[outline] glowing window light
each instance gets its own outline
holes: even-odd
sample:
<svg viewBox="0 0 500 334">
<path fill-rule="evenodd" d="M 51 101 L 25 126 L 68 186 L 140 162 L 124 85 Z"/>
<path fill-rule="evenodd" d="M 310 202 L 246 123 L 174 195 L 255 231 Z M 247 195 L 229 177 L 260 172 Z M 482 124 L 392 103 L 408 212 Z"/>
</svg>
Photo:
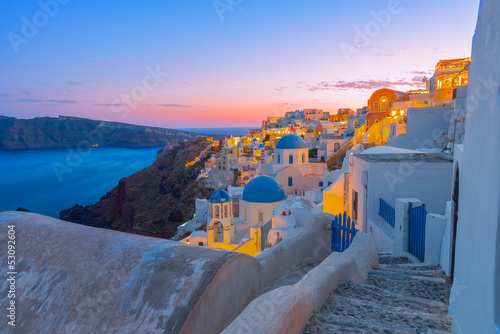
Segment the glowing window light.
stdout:
<svg viewBox="0 0 500 334">
<path fill-rule="evenodd" d="M 393 117 L 396 116 L 397 111 L 395 109 L 394 111 L 393 109 L 392 114 Z"/>
</svg>

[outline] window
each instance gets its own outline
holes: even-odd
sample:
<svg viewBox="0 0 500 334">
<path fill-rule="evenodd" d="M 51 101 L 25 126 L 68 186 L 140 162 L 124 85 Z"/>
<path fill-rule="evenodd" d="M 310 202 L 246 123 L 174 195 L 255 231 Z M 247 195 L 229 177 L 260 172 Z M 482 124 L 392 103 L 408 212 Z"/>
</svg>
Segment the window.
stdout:
<svg viewBox="0 0 500 334">
<path fill-rule="evenodd" d="M 302 163 L 305 163 L 306 159 L 305 153 L 303 153 L 302 156 Z"/>
<path fill-rule="evenodd" d="M 289 164 L 293 164 L 293 156 L 291 153 L 289 156 Z"/>
<path fill-rule="evenodd" d="M 244 208 L 243 212 L 244 214 L 244 219 L 246 222 L 247 218 L 247 208 Z"/>
<path fill-rule="evenodd" d="M 228 205 L 225 205 L 224 208 L 224 218 L 227 218 L 228 216 Z"/>
<path fill-rule="evenodd" d="M 358 219 L 358 194 L 354 189 L 352 192 L 352 219 Z"/>
<path fill-rule="evenodd" d="M 263 223 L 264 222 L 264 218 L 263 211 L 259 211 L 258 214 L 259 219 L 259 223 Z"/>
<path fill-rule="evenodd" d="M 379 109 L 379 102 L 378 101 L 374 101 L 373 103 L 373 107 L 375 110 Z"/>
<path fill-rule="evenodd" d="M 200 246 L 203 246 L 205 244 L 202 242 L 198 242 L 199 247 Z"/>
<path fill-rule="evenodd" d="M 291 187 L 293 186 L 293 179 L 294 178 L 290 177 L 288 179 L 288 186 Z"/>
<path fill-rule="evenodd" d="M 281 163 L 280 154 L 278 154 L 277 157 L 277 162 L 278 164 Z"/>
<path fill-rule="evenodd" d="M 320 181 L 319 183 L 319 187 L 323 187 L 323 181 Z"/>
<path fill-rule="evenodd" d="M 220 217 L 219 206 L 215 206 L 215 217 L 218 218 Z"/>
</svg>

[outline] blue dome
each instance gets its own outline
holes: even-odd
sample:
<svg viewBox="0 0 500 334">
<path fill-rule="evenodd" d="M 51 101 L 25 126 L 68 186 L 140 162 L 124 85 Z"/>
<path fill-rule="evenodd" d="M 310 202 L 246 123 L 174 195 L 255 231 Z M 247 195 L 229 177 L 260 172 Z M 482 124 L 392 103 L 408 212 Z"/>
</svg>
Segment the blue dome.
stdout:
<svg viewBox="0 0 500 334">
<path fill-rule="evenodd" d="M 298 149 L 307 148 L 307 146 L 304 140 L 299 136 L 295 134 L 289 134 L 284 136 L 278 141 L 278 142 L 275 148 L 278 149 Z"/>
<path fill-rule="evenodd" d="M 286 196 L 282 185 L 277 181 L 273 178 L 268 176 L 258 176 L 250 181 L 245 187 L 243 193 L 241 200 L 254 203 L 272 203 L 286 200 Z"/>
<path fill-rule="evenodd" d="M 214 203 L 220 203 L 227 202 L 231 201 L 229 194 L 221 188 L 220 187 L 212 193 L 210 197 L 209 202 Z"/>
</svg>

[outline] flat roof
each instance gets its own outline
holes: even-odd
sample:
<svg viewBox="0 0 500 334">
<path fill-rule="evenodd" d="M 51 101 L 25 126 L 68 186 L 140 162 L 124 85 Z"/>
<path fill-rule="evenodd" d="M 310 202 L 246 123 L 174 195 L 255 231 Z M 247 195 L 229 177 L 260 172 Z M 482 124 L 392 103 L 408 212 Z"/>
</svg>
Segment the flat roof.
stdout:
<svg viewBox="0 0 500 334">
<path fill-rule="evenodd" d="M 369 162 L 394 162 L 417 161 L 423 161 L 429 163 L 453 163 L 453 156 L 448 154 L 440 153 L 426 153 L 423 152 L 419 153 L 403 153 L 381 154 L 354 154 L 353 156 L 362 160 Z"/>
</svg>

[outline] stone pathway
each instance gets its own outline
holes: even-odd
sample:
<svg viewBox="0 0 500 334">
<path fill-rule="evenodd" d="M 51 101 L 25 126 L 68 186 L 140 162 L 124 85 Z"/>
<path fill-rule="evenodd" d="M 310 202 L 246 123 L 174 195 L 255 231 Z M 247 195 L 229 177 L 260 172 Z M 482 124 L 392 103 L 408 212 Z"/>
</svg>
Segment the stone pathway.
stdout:
<svg viewBox="0 0 500 334">
<path fill-rule="evenodd" d="M 451 284 L 439 267 L 413 263 L 405 257 L 397 257 L 381 254 L 379 258 L 380 265 L 378 269 L 370 271 L 367 283 L 363 285 L 354 283 L 348 283 L 340 287 L 328 297 L 320 312 L 314 314 L 309 321 L 304 331 L 305 334 L 320 333 L 410 333 L 451 333 L 451 318 L 447 315 L 449 295 Z"/>
</svg>

